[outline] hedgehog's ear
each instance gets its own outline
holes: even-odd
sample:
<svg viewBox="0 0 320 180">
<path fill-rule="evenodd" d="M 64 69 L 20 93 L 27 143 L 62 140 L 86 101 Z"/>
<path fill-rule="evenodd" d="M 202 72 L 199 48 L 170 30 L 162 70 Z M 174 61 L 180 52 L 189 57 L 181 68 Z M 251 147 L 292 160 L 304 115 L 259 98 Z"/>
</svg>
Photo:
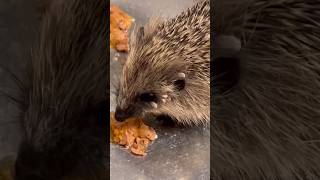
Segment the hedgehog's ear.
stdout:
<svg viewBox="0 0 320 180">
<path fill-rule="evenodd" d="M 181 72 L 177 74 L 177 78 L 176 79 L 173 83 L 175 87 L 175 89 L 177 89 L 179 91 L 183 90 L 185 87 L 185 80 L 186 76 L 185 73 Z"/>
</svg>

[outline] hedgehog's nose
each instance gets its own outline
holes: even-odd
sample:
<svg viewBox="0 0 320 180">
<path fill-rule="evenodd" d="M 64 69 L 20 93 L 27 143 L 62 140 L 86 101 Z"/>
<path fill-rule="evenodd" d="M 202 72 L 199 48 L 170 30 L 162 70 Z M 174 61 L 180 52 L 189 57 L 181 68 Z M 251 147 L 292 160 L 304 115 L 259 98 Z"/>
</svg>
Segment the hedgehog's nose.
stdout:
<svg viewBox="0 0 320 180">
<path fill-rule="evenodd" d="M 115 113 L 115 119 L 120 122 L 122 122 L 126 119 L 130 117 L 130 115 L 125 111 L 117 107 Z"/>
</svg>

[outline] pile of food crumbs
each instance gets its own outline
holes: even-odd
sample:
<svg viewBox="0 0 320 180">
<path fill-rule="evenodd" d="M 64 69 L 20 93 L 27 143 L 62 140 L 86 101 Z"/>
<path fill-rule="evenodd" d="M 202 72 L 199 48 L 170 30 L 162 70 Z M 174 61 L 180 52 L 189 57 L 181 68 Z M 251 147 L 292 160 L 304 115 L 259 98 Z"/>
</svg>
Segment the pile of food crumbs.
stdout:
<svg viewBox="0 0 320 180">
<path fill-rule="evenodd" d="M 111 142 L 117 144 L 121 145 L 125 147 L 130 150 L 132 154 L 144 156 L 148 153 L 146 153 L 149 144 L 157 138 L 157 135 L 154 129 L 148 126 L 143 123 L 143 119 L 137 118 L 130 118 L 123 122 L 120 122 L 116 121 L 113 111 L 110 114 L 110 134 Z"/>
<path fill-rule="evenodd" d="M 124 52 L 128 52 L 129 50 L 128 37 L 128 32 L 131 26 L 134 19 L 122 10 L 117 6 L 115 5 L 111 5 L 110 8 L 110 47 L 116 49 L 117 51 Z"/>
</svg>

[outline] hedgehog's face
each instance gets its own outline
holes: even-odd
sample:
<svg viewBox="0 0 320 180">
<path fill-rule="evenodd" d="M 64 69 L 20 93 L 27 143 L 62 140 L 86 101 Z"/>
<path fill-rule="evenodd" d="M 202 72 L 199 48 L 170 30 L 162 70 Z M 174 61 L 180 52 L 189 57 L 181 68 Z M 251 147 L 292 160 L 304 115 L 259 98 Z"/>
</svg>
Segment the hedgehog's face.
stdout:
<svg viewBox="0 0 320 180">
<path fill-rule="evenodd" d="M 118 98 L 118 104 L 116 108 L 115 115 L 115 116 L 118 121 L 122 121 L 130 117 L 140 117 L 145 115 L 146 113 L 157 112 L 157 111 L 163 102 L 162 103 L 163 96 L 161 92 L 155 90 L 149 89 L 147 90 L 142 90 L 135 93 L 130 96 L 129 96 L 123 92 L 119 94 Z"/>
<path fill-rule="evenodd" d="M 175 75 L 169 74 L 168 78 L 162 78 L 156 77 L 158 73 L 150 74 L 146 74 L 141 71 L 137 76 L 126 77 L 122 77 L 119 87 L 117 99 L 117 105 L 115 113 L 115 118 L 119 121 L 123 121 L 130 117 L 143 117 L 148 114 L 159 115 L 165 115 L 166 113 L 164 109 L 164 106 L 169 103 L 172 103 L 172 99 L 179 95 L 179 91 L 183 90 L 185 87 L 185 73 L 175 73 Z M 128 75 L 124 72 L 124 76 Z"/>
</svg>

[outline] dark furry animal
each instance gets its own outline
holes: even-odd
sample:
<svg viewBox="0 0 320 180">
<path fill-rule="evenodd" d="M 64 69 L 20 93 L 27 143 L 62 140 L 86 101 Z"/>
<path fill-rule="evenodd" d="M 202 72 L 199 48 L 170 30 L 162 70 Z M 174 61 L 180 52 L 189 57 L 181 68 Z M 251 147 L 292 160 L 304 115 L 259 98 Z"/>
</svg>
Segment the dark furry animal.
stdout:
<svg viewBox="0 0 320 180">
<path fill-rule="evenodd" d="M 108 57 L 106 44 L 107 34 L 107 6 L 104 0 L 89 1 L 85 0 L 69 0 L 52 6 L 55 1 L 51 1 L 43 14 L 39 42 L 33 51 L 33 57 L 28 67 L 27 80 L 20 84 L 21 90 L 20 104 L 21 112 L 21 120 L 23 135 L 15 166 L 15 180 L 53 180 L 66 179 L 79 176 L 80 179 L 105 179 L 105 151 L 107 147 L 106 136 L 106 126 L 105 115 L 100 113 L 106 112 L 108 100 L 107 90 L 107 61 Z"/>
<path fill-rule="evenodd" d="M 124 65 L 119 87 L 119 92 L 117 96 L 117 106 L 115 116 L 117 120 L 122 121 L 131 116 L 147 116 L 152 115 L 169 117 L 179 123 L 187 125 L 201 125 L 209 123 L 210 105 L 210 1 L 206 0 L 198 3 L 174 18 L 164 22 L 159 19 L 151 20 L 147 26 L 141 28 L 134 32 L 130 40 L 130 50 L 127 61 Z"/>
<path fill-rule="evenodd" d="M 213 13 L 215 14 L 214 24 L 215 30 L 213 35 L 217 38 L 215 49 L 220 52 L 218 57 L 214 54 L 212 83 L 214 90 L 212 96 L 211 153 L 211 175 L 213 180 L 320 180 L 320 47 L 320 1 L 290 0 L 224 0 L 226 1 L 215 1 Z M 229 48 L 233 55 L 227 56 L 223 51 Z M 235 44 L 241 41 L 241 47 Z"/>
</svg>

